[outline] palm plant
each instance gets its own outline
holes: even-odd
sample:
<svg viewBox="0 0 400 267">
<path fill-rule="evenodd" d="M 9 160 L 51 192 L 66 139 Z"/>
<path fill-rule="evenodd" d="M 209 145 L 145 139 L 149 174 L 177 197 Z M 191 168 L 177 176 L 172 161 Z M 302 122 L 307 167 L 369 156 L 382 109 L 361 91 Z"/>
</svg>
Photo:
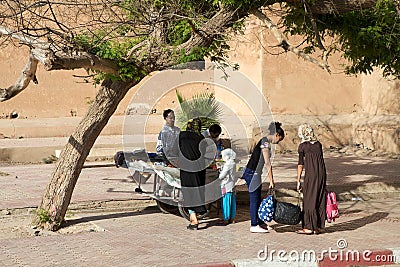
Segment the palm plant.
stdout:
<svg viewBox="0 0 400 267">
<path fill-rule="evenodd" d="M 215 98 L 214 94 L 209 92 L 204 92 L 196 94 L 189 100 L 183 97 L 181 93 L 177 89 L 176 92 L 177 98 L 181 109 L 176 112 L 177 124 L 182 130 L 185 130 L 186 124 L 190 119 L 195 118 L 200 118 L 202 125 L 202 131 L 208 129 L 210 125 L 217 123 L 218 125 L 222 114 L 222 109 L 220 104 Z"/>
</svg>

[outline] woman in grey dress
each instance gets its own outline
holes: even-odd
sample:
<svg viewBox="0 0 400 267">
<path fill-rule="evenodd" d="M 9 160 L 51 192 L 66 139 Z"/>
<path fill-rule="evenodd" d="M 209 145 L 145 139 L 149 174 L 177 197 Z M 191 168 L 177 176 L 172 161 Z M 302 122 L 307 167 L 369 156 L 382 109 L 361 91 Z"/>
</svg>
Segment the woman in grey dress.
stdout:
<svg viewBox="0 0 400 267">
<path fill-rule="evenodd" d="M 299 155 L 297 181 L 297 190 L 303 190 L 303 209 L 304 217 L 302 223 L 302 230 L 295 231 L 299 234 L 316 234 L 320 233 L 320 229 L 324 228 L 326 216 L 326 197 L 325 193 L 326 185 L 326 171 L 321 144 L 317 139 L 311 126 L 307 124 L 304 124 L 299 127 L 298 134 L 301 139 L 301 143 L 298 148 Z M 305 170 L 304 181 L 302 187 L 300 182 L 303 169 Z"/>
</svg>

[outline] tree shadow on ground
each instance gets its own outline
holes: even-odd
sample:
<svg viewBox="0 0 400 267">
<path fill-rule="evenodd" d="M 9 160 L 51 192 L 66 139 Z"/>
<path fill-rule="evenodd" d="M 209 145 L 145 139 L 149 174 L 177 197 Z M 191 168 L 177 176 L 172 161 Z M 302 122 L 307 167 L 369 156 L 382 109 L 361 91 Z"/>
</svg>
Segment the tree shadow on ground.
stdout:
<svg viewBox="0 0 400 267">
<path fill-rule="evenodd" d="M 144 209 L 139 211 L 125 212 L 121 212 L 105 214 L 100 215 L 88 216 L 76 219 L 69 219 L 64 222 L 63 221 L 62 227 L 66 227 L 82 223 L 84 223 L 102 220 L 111 219 L 116 219 L 120 218 L 136 216 L 145 215 L 156 213 L 160 213 L 161 212 L 157 207 L 153 206 L 149 206 Z"/>
<path fill-rule="evenodd" d="M 329 223 L 326 223 L 323 233 L 330 233 L 355 230 L 364 226 L 368 224 L 374 223 L 383 219 L 387 217 L 390 214 L 386 212 L 377 212 L 370 215 L 360 218 L 340 223 L 336 223 L 333 225 L 329 225 Z M 276 224 L 271 226 L 277 233 L 293 232 L 297 230 L 301 229 L 301 225 L 288 225 Z"/>
</svg>

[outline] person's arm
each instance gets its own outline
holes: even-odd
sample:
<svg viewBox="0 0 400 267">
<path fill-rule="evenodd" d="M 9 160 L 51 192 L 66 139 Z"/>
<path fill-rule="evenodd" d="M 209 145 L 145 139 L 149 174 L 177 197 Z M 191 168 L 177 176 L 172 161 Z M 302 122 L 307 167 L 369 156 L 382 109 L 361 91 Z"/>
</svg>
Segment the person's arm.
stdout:
<svg viewBox="0 0 400 267">
<path fill-rule="evenodd" d="M 220 168 L 219 175 L 219 179 L 223 179 L 227 176 L 229 169 L 226 163 L 221 167 L 223 168 Z"/>
<path fill-rule="evenodd" d="M 232 176 L 234 173 L 236 166 L 234 161 L 232 160 L 227 160 L 221 169 L 221 170 L 219 174 L 219 179 L 223 179 L 230 175 Z"/>
<path fill-rule="evenodd" d="M 298 165 L 297 176 L 297 191 L 300 191 L 301 187 L 301 177 L 303 169 L 303 165 Z"/>
<path fill-rule="evenodd" d="M 265 165 L 268 171 L 268 174 L 270 182 L 269 188 L 274 188 L 275 185 L 274 182 L 272 169 L 272 165 L 270 161 L 269 150 L 268 148 L 262 148 L 263 158 L 264 156 Z"/>
<path fill-rule="evenodd" d="M 300 145 L 298 150 L 299 156 L 298 162 L 297 179 L 297 191 L 300 191 L 301 189 L 301 177 L 304 167 L 304 157 L 305 155 L 303 150 L 303 146 L 301 145 Z"/>
<path fill-rule="evenodd" d="M 161 131 L 158 136 L 157 140 L 156 151 L 158 153 L 163 153 L 163 149 L 162 136 L 162 131 Z"/>
</svg>

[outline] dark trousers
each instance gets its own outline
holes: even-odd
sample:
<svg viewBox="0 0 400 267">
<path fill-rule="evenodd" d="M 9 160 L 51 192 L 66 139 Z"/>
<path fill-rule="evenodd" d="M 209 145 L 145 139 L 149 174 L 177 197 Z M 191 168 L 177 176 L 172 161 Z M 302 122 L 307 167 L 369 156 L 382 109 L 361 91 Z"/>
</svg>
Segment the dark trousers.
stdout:
<svg viewBox="0 0 400 267">
<path fill-rule="evenodd" d="M 249 190 L 250 206 L 250 212 L 251 226 L 255 226 L 264 224 L 264 222 L 259 219 L 258 216 L 258 210 L 262 199 L 261 196 L 261 190 L 262 186 L 261 179 L 261 173 L 254 173 L 254 175 L 250 176 L 251 175 L 247 175 L 243 177 L 245 180 Z"/>
</svg>

